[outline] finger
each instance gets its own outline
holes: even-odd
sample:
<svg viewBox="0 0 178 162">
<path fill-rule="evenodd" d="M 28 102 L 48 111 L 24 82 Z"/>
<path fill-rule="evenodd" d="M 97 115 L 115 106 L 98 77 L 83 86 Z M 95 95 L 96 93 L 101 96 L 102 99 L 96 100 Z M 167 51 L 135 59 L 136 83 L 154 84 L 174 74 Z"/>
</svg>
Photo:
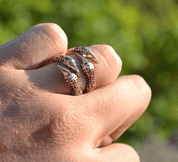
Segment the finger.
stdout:
<svg viewBox="0 0 178 162">
<path fill-rule="evenodd" d="M 23 34 L 8 42 L 0 46 L 0 65 L 12 68 L 19 69 L 34 69 L 39 66 L 40 63 L 44 61 L 49 59 L 54 56 L 60 54 L 62 55 L 66 53 L 67 49 L 67 37 L 63 30 L 57 25 L 52 23 L 46 23 L 42 24 L 36 25 Z"/>
<path fill-rule="evenodd" d="M 118 139 L 131 125 L 141 116 L 143 112 L 142 111 L 138 111 L 138 112 L 133 113 L 133 115 L 131 116 L 123 123 L 113 132 L 109 135 L 110 139 L 112 142 Z"/>
<path fill-rule="evenodd" d="M 96 88 L 102 87 L 115 81 L 119 74 L 121 70 L 122 64 L 121 60 L 112 47 L 111 47 L 107 45 L 96 45 L 88 47 L 90 48 L 90 49 L 98 59 L 99 63 L 97 64 L 90 59 L 88 57 L 88 61 L 92 62 L 94 66 L 95 70 L 96 82 Z M 57 68 L 57 65 L 61 65 L 64 66 L 60 63 L 56 62 L 41 68 L 33 70 L 30 70 L 26 72 L 29 77 L 29 80 L 35 84 L 36 86 L 42 90 L 46 90 L 55 93 L 68 94 L 72 93 L 64 78 L 64 76 L 61 71 Z M 82 91 L 85 89 L 86 85 L 86 81 L 85 76 L 81 68 L 81 63 L 79 59 L 76 55 L 72 55 L 72 56 L 75 60 L 80 73 L 81 78 L 79 81 L 79 86 L 81 87 Z"/>
<path fill-rule="evenodd" d="M 109 134 L 105 137 L 104 138 L 102 141 L 100 141 L 96 147 L 101 147 L 110 145 L 113 141 L 117 140 L 129 127 L 141 116 L 143 112 L 141 111 L 137 112 L 134 112 L 132 116 L 131 116 L 125 121 L 115 130 L 110 134 Z"/>
<path fill-rule="evenodd" d="M 132 147 L 125 144 L 117 143 L 104 147 L 100 147 L 102 148 L 95 149 L 95 152 L 92 158 L 92 161 L 95 162 L 101 162 L 99 161 L 106 162 L 136 162 L 140 162 L 140 159 L 137 153 Z"/>
<path fill-rule="evenodd" d="M 105 137 L 113 132 L 127 120 L 135 120 L 135 118 L 141 115 L 147 108 L 150 101 L 151 95 L 151 89 L 144 80 L 144 79 L 136 75 L 131 76 L 127 76 L 119 77 L 114 83 L 96 90 L 92 92 L 78 97 L 76 102 L 80 103 L 80 107 L 84 107 L 86 113 L 90 114 L 91 120 L 95 126 L 95 134 L 92 133 L 95 143 L 95 147 L 97 147 Z M 130 124 L 129 122 L 124 124 Z M 130 125 L 126 125 L 127 128 Z"/>
<path fill-rule="evenodd" d="M 99 62 L 97 65 L 93 60 L 89 59 L 88 60 L 94 64 L 96 80 L 96 87 L 98 88 L 109 84 L 115 81 L 118 76 L 119 75 L 122 68 L 122 62 L 120 58 L 113 48 L 111 46 L 105 45 L 95 45 L 90 47 L 91 50 L 95 55 L 98 58 Z"/>
</svg>

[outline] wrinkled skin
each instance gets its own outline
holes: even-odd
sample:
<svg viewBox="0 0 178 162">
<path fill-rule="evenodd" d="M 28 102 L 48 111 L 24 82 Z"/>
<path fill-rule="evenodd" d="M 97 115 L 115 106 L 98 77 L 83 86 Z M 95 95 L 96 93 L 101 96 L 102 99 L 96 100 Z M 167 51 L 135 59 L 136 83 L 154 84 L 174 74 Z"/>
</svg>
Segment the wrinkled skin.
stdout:
<svg viewBox="0 0 178 162">
<path fill-rule="evenodd" d="M 97 88 L 93 91 L 79 96 L 70 96 L 70 90 L 65 81 L 63 75 L 57 67 L 59 63 L 55 62 L 39 68 L 39 64 L 53 57 L 60 55 L 65 55 L 67 48 L 67 39 L 66 35 L 58 25 L 50 23 L 48 24 L 40 24 L 33 27 L 28 31 L 15 39 L 0 46 L 0 143 L 0 161 L 3 162 L 30 162 L 34 161 L 53 162 L 131 162 L 139 162 L 139 156 L 132 147 L 125 144 L 112 144 L 112 142 L 121 136 L 129 127 L 147 108 L 151 98 L 151 91 L 149 87 L 142 77 L 136 75 L 124 76 L 117 78 L 121 70 L 122 64 L 121 60 L 112 47 L 105 45 L 96 45 L 89 47 L 100 62 L 96 64 L 89 59 L 95 66 L 96 84 Z M 77 57 L 72 56 L 77 62 L 80 72 L 81 77 L 80 84 L 82 90 L 84 90 L 86 82 L 80 67 L 80 63 Z"/>
</svg>

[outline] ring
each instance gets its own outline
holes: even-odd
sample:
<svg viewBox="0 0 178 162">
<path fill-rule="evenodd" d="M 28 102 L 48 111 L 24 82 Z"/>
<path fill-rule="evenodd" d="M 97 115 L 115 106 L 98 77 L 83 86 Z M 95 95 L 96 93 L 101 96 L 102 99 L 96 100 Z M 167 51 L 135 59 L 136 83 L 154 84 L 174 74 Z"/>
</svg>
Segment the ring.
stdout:
<svg viewBox="0 0 178 162">
<path fill-rule="evenodd" d="M 90 58 L 97 63 L 99 62 L 98 60 L 88 47 L 81 46 L 79 47 L 72 48 L 67 51 L 66 56 L 60 56 L 54 59 L 53 61 L 61 62 L 63 64 L 74 71 L 76 73 L 71 73 L 68 69 L 62 66 L 58 65 L 57 65 L 58 67 L 62 72 L 67 83 L 71 89 L 73 95 L 81 95 L 82 93 L 81 89 L 80 89 L 78 81 L 80 78 L 79 69 L 78 71 L 77 65 L 75 61 L 70 55 L 75 54 L 79 57 L 80 62 L 82 62 L 81 65 L 82 70 L 84 73 L 86 80 L 86 92 L 90 92 L 94 90 L 96 87 L 95 77 L 94 72 L 94 65 L 85 58 Z"/>
</svg>

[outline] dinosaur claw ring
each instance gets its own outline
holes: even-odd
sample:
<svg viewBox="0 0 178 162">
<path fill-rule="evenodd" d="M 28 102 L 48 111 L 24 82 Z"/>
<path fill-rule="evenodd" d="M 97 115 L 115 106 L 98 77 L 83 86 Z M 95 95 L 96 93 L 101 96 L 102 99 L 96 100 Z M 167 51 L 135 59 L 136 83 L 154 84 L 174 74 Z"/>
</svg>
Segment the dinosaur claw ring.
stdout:
<svg viewBox="0 0 178 162">
<path fill-rule="evenodd" d="M 86 92 L 89 92 L 93 91 L 96 87 L 95 77 L 94 72 L 94 67 L 92 63 L 90 62 L 88 62 L 87 58 L 90 58 L 97 63 L 99 62 L 98 60 L 88 47 L 81 46 L 79 47 L 72 48 L 68 50 L 65 56 L 60 56 L 54 59 L 53 61 L 61 62 L 63 64 L 74 71 L 76 73 L 72 73 L 71 71 L 64 67 L 59 65 L 57 65 L 58 67 L 62 72 L 67 83 L 71 90 L 73 96 L 74 95 L 81 95 L 82 93 L 82 92 L 79 86 L 79 81 L 80 77 L 79 70 L 78 71 L 77 65 L 75 61 L 70 55 L 75 54 L 78 56 L 81 63 L 81 67 L 86 79 Z"/>
</svg>

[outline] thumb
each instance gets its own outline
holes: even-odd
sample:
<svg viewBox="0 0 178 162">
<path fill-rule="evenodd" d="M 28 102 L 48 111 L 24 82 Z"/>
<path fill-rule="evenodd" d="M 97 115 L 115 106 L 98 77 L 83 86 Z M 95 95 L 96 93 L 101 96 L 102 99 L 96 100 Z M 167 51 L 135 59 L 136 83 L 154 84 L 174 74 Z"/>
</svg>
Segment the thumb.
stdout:
<svg viewBox="0 0 178 162">
<path fill-rule="evenodd" d="M 62 55 L 66 53 L 67 49 L 67 37 L 63 30 L 57 25 L 52 23 L 45 23 L 43 24 L 35 25 L 35 26 L 31 28 L 26 32 L 12 40 L 0 46 L 0 65 L 16 69 L 36 69 L 39 65 L 42 62 L 49 59 L 54 56 L 57 55 L 61 54 Z"/>
<path fill-rule="evenodd" d="M 109 145 L 105 147 L 98 148 L 97 147 L 96 152 L 93 157 L 93 161 L 100 162 L 100 161 L 105 162 L 140 162 L 140 159 L 138 155 L 134 149 L 130 146 L 125 144 L 118 143 L 114 143 L 114 144 Z"/>
</svg>

